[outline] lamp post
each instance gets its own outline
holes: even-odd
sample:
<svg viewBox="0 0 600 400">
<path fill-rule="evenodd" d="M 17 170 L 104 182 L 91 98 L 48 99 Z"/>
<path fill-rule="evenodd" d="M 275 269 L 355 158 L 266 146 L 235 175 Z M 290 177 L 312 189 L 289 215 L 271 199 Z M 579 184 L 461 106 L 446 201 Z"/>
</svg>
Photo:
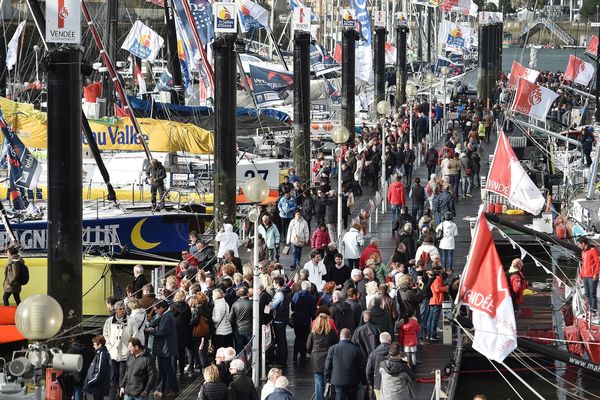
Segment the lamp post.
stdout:
<svg viewBox="0 0 600 400">
<path fill-rule="evenodd" d="M 432 142 L 435 140 L 433 136 L 432 116 L 431 113 L 433 97 L 433 90 L 432 86 L 435 80 L 435 76 L 432 71 L 428 71 L 425 77 L 425 80 L 428 85 L 429 89 L 428 97 L 429 97 L 428 101 L 429 105 L 428 116 L 428 127 L 429 137 Z"/>
<path fill-rule="evenodd" d="M 337 145 L 335 152 L 338 158 L 338 185 L 337 218 L 337 237 L 338 249 L 342 248 L 341 247 L 342 229 L 343 225 L 342 220 L 342 181 L 341 177 L 342 155 L 342 145 L 347 143 L 350 135 L 348 129 L 342 125 L 338 127 L 332 132 L 331 137 L 333 142 Z"/>
<path fill-rule="evenodd" d="M 415 85 L 411 83 L 406 85 L 406 94 L 408 98 L 409 120 L 409 148 L 413 150 L 413 125 L 414 103 L 414 98 L 417 92 Z M 420 151 L 417 151 L 417 164 L 420 165 Z"/>
<path fill-rule="evenodd" d="M 446 86 L 446 79 L 449 72 L 449 67 L 447 66 L 442 66 L 440 69 L 440 74 L 442 75 L 443 79 L 443 123 L 442 136 L 447 129 L 446 100 L 447 102 L 446 95 L 447 97 Z"/>
<path fill-rule="evenodd" d="M 266 181 L 259 177 L 253 177 L 247 181 L 244 187 L 244 193 L 248 201 L 257 204 L 251 210 L 248 215 L 249 220 L 254 223 L 253 270 L 253 294 L 252 298 L 253 308 L 253 329 L 252 352 L 252 378 L 255 386 L 259 385 L 260 373 L 260 363 L 259 359 L 260 351 L 260 339 L 261 335 L 259 297 L 259 278 L 260 272 L 259 268 L 258 247 L 258 228 L 260 212 L 260 204 L 268 197 L 269 191 L 269 187 Z"/>
<path fill-rule="evenodd" d="M 386 162 L 385 149 L 386 145 L 385 136 L 385 118 L 382 117 L 380 121 L 381 129 L 382 153 L 381 158 L 382 162 L 381 171 L 381 193 L 383 198 L 386 198 L 385 194 L 386 190 Z M 379 115 L 383 116 L 387 116 L 391 111 L 391 105 L 387 100 L 383 100 L 377 103 L 377 111 Z M 385 212 L 385 199 L 382 203 L 382 213 Z"/>
</svg>

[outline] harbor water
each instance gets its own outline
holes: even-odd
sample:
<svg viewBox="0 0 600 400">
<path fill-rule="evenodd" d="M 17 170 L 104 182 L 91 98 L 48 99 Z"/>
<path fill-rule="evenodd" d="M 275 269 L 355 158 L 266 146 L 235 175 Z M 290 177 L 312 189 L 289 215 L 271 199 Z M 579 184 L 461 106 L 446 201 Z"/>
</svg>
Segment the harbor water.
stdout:
<svg viewBox="0 0 600 400">
<path fill-rule="evenodd" d="M 572 54 L 589 62 L 590 58 L 584 54 L 585 49 L 581 48 L 567 48 L 561 49 L 539 48 L 537 51 L 537 61 L 535 69 L 542 71 L 562 72 L 566 69 L 569 57 Z M 512 61 L 516 61 L 528 67 L 529 67 L 531 48 L 514 47 L 502 48 L 502 68 L 504 72 L 509 73 L 511 69 Z"/>
</svg>

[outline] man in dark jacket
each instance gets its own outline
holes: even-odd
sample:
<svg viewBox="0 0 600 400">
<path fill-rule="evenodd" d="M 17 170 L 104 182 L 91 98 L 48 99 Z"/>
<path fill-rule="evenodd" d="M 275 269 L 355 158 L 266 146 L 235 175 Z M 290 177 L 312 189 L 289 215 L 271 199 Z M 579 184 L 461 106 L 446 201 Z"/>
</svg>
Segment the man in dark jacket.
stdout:
<svg viewBox="0 0 600 400">
<path fill-rule="evenodd" d="M 248 289 L 245 287 L 241 287 L 237 291 L 238 300 L 233 303 L 230 313 L 230 322 L 233 329 L 235 348 L 237 353 L 241 352 L 246 344 L 251 340 L 253 320 L 252 309 L 253 308 L 252 301 L 248 299 Z"/>
<path fill-rule="evenodd" d="M 152 208 L 158 210 L 164 208 L 164 200 L 165 188 L 164 181 L 166 177 L 166 171 L 163 165 L 156 159 L 152 159 L 149 167 L 146 173 L 151 187 L 151 196 Z M 157 190 L 159 197 L 159 205 L 157 209 L 156 205 L 156 200 Z"/>
<path fill-rule="evenodd" d="M 172 312 L 168 311 L 168 304 L 164 301 L 159 301 L 153 306 L 155 313 L 160 316 L 160 322 L 156 328 L 147 328 L 144 330 L 154 337 L 152 354 L 156 356 L 158 367 L 158 382 L 157 391 L 165 395 L 178 395 L 179 389 L 175 373 L 170 359 L 178 355 L 176 322 Z M 167 388 L 171 389 L 170 393 Z"/>
<path fill-rule="evenodd" d="M 238 359 L 233 359 L 230 364 L 229 369 L 232 375 L 232 380 L 229 386 L 228 395 L 228 400 L 259 400 L 258 394 L 251 379 L 245 375 L 245 365 L 243 361 Z"/>
<path fill-rule="evenodd" d="M 325 222 L 325 217 L 327 206 L 327 199 L 325 193 L 320 188 L 317 192 L 317 196 L 314 200 L 314 211 L 317 225 L 321 223 Z"/>
<path fill-rule="evenodd" d="M 391 334 L 384 332 L 379 335 L 380 344 L 368 357 L 366 369 L 366 377 L 368 385 L 373 388 L 377 398 L 381 398 L 378 393 L 381 385 L 381 374 L 379 368 L 381 362 L 388 356 L 391 339 Z"/>
<path fill-rule="evenodd" d="M 441 193 L 433 199 L 432 203 L 432 207 L 436 224 L 439 225 L 442 221 L 442 219 L 446 212 L 451 211 L 455 216 L 455 205 L 453 196 L 450 192 L 450 185 L 444 185 Z"/>
<path fill-rule="evenodd" d="M 93 346 L 96 353 L 88 369 L 85 382 L 83 389 L 84 393 L 91 395 L 94 400 L 102 400 L 104 397 L 109 395 L 111 379 L 111 364 L 110 355 L 105 345 L 106 342 L 103 336 L 99 335 L 93 338 L 92 341 Z"/>
<path fill-rule="evenodd" d="M 365 360 L 371 352 L 380 344 L 379 340 L 380 330 L 378 326 L 373 321 L 373 313 L 369 310 L 365 310 L 362 314 L 363 325 L 357 328 L 352 336 L 352 342 L 358 345 L 361 350 Z"/>
<path fill-rule="evenodd" d="M 128 343 L 128 347 L 130 354 L 127 361 L 126 371 L 121 385 L 120 394 L 126 398 L 136 399 L 141 398 L 147 398 L 154 387 L 155 381 L 155 362 L 151 355 L 146 351 L 138 338 L 131 338 Z"/>
<path fill-rule="evenodd" d="M 396 298 L 398 313 L 398 320 L 402 319 L 413 312 L 415 316 L 420 322 L 420 305 L 423 300 L 423 295 L 421 291 L 415 287 L 415 280 L 409 275 L 404 275 L 398 279 L 398 286 L 396 294 Z"/>
<path fill-rule="evenodd" d="M 404 142 L 404 148 L 403 152 L 404 156 L 404 174 L 406 178 L 406 185 L 410 185 L 412 178 L 412 172 L 413 164 L 416 158 L 414 151 L 409 146 L 409 142 Z"/>
<path fill-rule="evenodd" d="M 378 295 L 371 300 L 371 306 L 369 309 L 373 316 L 373 320 L 378 327 L 381 332 L 388 332 L 391 336 L 393 333 L 393 322 L 389 314 L 382 306 L 382 298 Z"/>
<path fill-rule="evenodd" d="M 307 281 L 303 281 L 301 284 L 301 290 L 293 295 L 291 306 L 293 312 L 294 320 L 293 326 L 295 335 L 293 361 L 297 360 L 298 353 L 301 359 L 306 359 L 306 344 L 310 329 L 311 321 L 315 318 L 316 308 L 316 299 L 311 293 L 311 282 Z"/>
<path fill-rule="evenodd" d="M 333 292 L 332 297 L 333 303 L 331 307 L 331 317 L 334 321 L 337 328 L 339 330 L 346 328 L 350 330 L 351 333 L 356 329 L 357 325 L 355 323 L 351 305 L 346 302 L 341 292 L 337 290 Z"/>
<path fill-rule="evenodd" d="M 380 391 L 382 398 L 389 399 L 401 399 L 412 400 L 416 399 L 414 383 L 414 378 L 410 367 L 403 357 L 400 344 L 391 342 L 389 352 L 389 357 L 381 362 L 379 367 L 381 375 L 381 382 Z"/>
<path fill-rule="evenodd" d="M 353 288 L 349 288 L 347 292 L 346 297 L 346 301 L 351 307 L 353 318 L 353 325 L 355 330 L 360 324 L 361 319 L 361 315 L 363 311 L 362 305 L 359 298 L 360 296 L 357 289 Z"/>
<path fill-rule="evenodd" d="M 198 261 L 198 269 L 208 272 L 214 273 L 214 268 L 217 263 L 217 258 L 215 253 L 214 248 L 211 244 L 204 240 L 199 239 L 196 244 L 197 249 L 194 256 Z"/>
<path fill-rule="evenodd" d="M 424 188 L 420 183 L 421 183 L 419 176 L 414 179 L 414 184 L 412 188 L 410 193 L 412 200 L 412 215 L 415 220 L 419 221 L 423 214 L 426 195 Z"/>
<path fill-rule="evenodd" d="M 287 362 L 288 350 L 286 331 L 286 327 L 289 320 L 289 311 L 291 299 L 291 290 L 285 286 L 283 278 L 284 277 L 278 276 L 273 279 L 273 287 L 275 291 L 271 305 L 274 314 L 273 321 L 273 327 L 275 343 L 277 347 L 277 364 L 281 366 L 285 366 Z"/>
<path fill-rule="evenodd" d="M 427 167 L 428 171 L 428 176 L 430 176 L 435 173 L 438 162 L 438 153 L 436 149 L 435 149 L 432 144 L 431 146 L 427 151 L 425 155 L 425 163 Z"/>
<path fill-rule="evenodd" d="M 266 400 L 294 400 L 294 397 L 292 393 L 288 388 L 289 387 L 289 383 L 288 379 L 284 376 L 279 376 L 275 382 L 275 387 L 273 392 L 266 397 Z"/>
<path fill-rule="evenodd" d="M 354 399 L 359 383 L 365 381 L 364 375 L 365 367 L 365 359 L 359 347 L 350 340 L 350 332 L 347 328 L 340 331 L 340 342 L 329 349 L 325 363 L 325 367 L 324 372 L 325 382 L 329 383 L 335 387 L 336 395 L 336 400 L 341 400 Z"/>
<path fill-rule="evenodd" d="M 138 264 L 138 265 L 134 266 L 133 271 L 134 277 L 133 284 L 134 294 L 136 298 L 141 299 L 143 294 L 142 290 L 145 285 L 149 283 L 144 275 L 144 271 L 143 266 Z"/>
</svg>

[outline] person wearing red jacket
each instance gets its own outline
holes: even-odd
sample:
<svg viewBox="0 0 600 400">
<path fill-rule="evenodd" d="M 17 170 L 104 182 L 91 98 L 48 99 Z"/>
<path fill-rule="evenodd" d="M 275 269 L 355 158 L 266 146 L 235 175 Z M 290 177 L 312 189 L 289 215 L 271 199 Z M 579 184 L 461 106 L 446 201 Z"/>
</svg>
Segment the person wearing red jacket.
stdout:
<svg viewBox="0 0 600 400">
<path fill-rule="evenodd" d="M 433 268 L 434 273 L 432 278 L 433 280 L 430 287 L 432 296 L 429 302 L 430 307 L 426 325 L 427 339 L 431 341 L 437 340 L 437 329 L 439 317 L 441 313 L 441 309 L 445 294 L 448 290 L 448 286 L 444 285 L 441 273 L 441 268 Z"/>
<path fill-rule="evenodd" d="M 586 294 L 592 314 L 596 313 L 597 309 L 597 290 L 600 271 L 600 264 L 598 254 L 596 247 L 590 244 L 588 238 L 584 237 L 579 237 L 577 240 L 577 244 L 581 251 L 581 259 L 582 259 L 580 272 L 580 276 L 583 282 Z"/>
<path fill-rule="evenodd" d="M 523 291 L 527 288 L 528 284 L 522 271 L 523 265 L 523 261 L 519 258 L 515 258 L 512 262 L 508 272 L 509 278 L 509 289 L 511 297 L 513 304 L 513 308 L 516 315 L 519 310 L 519 308 L 523 301 Z"/>
<path fill-rule="evenodd" d="M 416 367 L 417 363 L 417 347 L 419 343 L 418 336 L 420 329 L 420 325 L 413 311 L 410 311 L 408 315 L 403 318 L 399 323 L 398 332 L 398 341 L 403 347 L 406 355 L 412 367 Z"/>
<path fill-rule="evenodd" d="M 398 174 L 395 181 L 392 183 L 388 189 L 387 198 L 388 203 L 391 207 L 392 213 L 392 227 L 394 227 L 399 214 L 402 207 L 406 205 L 406 200 L 405 187 L 402 181 L 402 175 Z"/>
<path fill-rule="evenodd" d="M 379 242 L 378 238 L 371 238 L 370 243 L 367 247 L 364 248 L 361 254 L 359 261 L 359 267 L 361 270 L 365 268 L 367 260 L 370 259 L 372 254 L 377 254 L 380 260 L 382 259 L 381 254 L 378 248 Z"/>
<path fill-rule="evenodd" d="M 311 246 L 313 250 L 318 250 L 323 257 L 324 250 L 328 245 L 331 241 L 331 239 L 325 224 L 324 223 L 320 223 L 317 228 L 313 233 L 311 237 Z"/>
</svg>

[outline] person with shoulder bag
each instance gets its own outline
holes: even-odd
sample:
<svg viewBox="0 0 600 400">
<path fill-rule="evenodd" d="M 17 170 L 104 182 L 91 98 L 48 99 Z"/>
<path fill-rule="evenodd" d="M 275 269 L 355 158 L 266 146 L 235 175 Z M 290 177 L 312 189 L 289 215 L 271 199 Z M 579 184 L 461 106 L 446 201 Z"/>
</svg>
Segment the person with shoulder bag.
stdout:
<svg viewBox="0 0 600 400">
<path fill-rule="evenodd" d="M 14 246 L 10 246 L 8 249 L 6 254 L 8 258 L 8 264 L 5 269 L 5 278 L 3 284 L 4 291 L 3 298 L 3 302 L 4 306 L 9 306 L 9 297 L 12 295 L 17 305 L 19 305 L 21 301 L 20 294 L 23 285 L 27 284 L 29 280 L 29 271 L 23 260 L 20 256 L 18 247 Z"/>
<path fill-rule="evenodd" d="M 461 184 L 462 198 L 471 197 L 471 191 L 473 176 L 473 170 L 471 160 L 465 153 L 461 153 L 459 160 L 459 169 L 461 173 Z"/>
<path fill-rule="evenodd" d="M 292 264 L 291 268 L 294 269 L 300 265 L 302 250 L 303 246 L 310 240 L 310 230 L 307 221 L 303 218 L 301 210 L 297 210 L 292 220 L 289 225 L 287 235 L 286 242 L 288 246 L 291 246 L 292 252 Z"/>
</svg>

